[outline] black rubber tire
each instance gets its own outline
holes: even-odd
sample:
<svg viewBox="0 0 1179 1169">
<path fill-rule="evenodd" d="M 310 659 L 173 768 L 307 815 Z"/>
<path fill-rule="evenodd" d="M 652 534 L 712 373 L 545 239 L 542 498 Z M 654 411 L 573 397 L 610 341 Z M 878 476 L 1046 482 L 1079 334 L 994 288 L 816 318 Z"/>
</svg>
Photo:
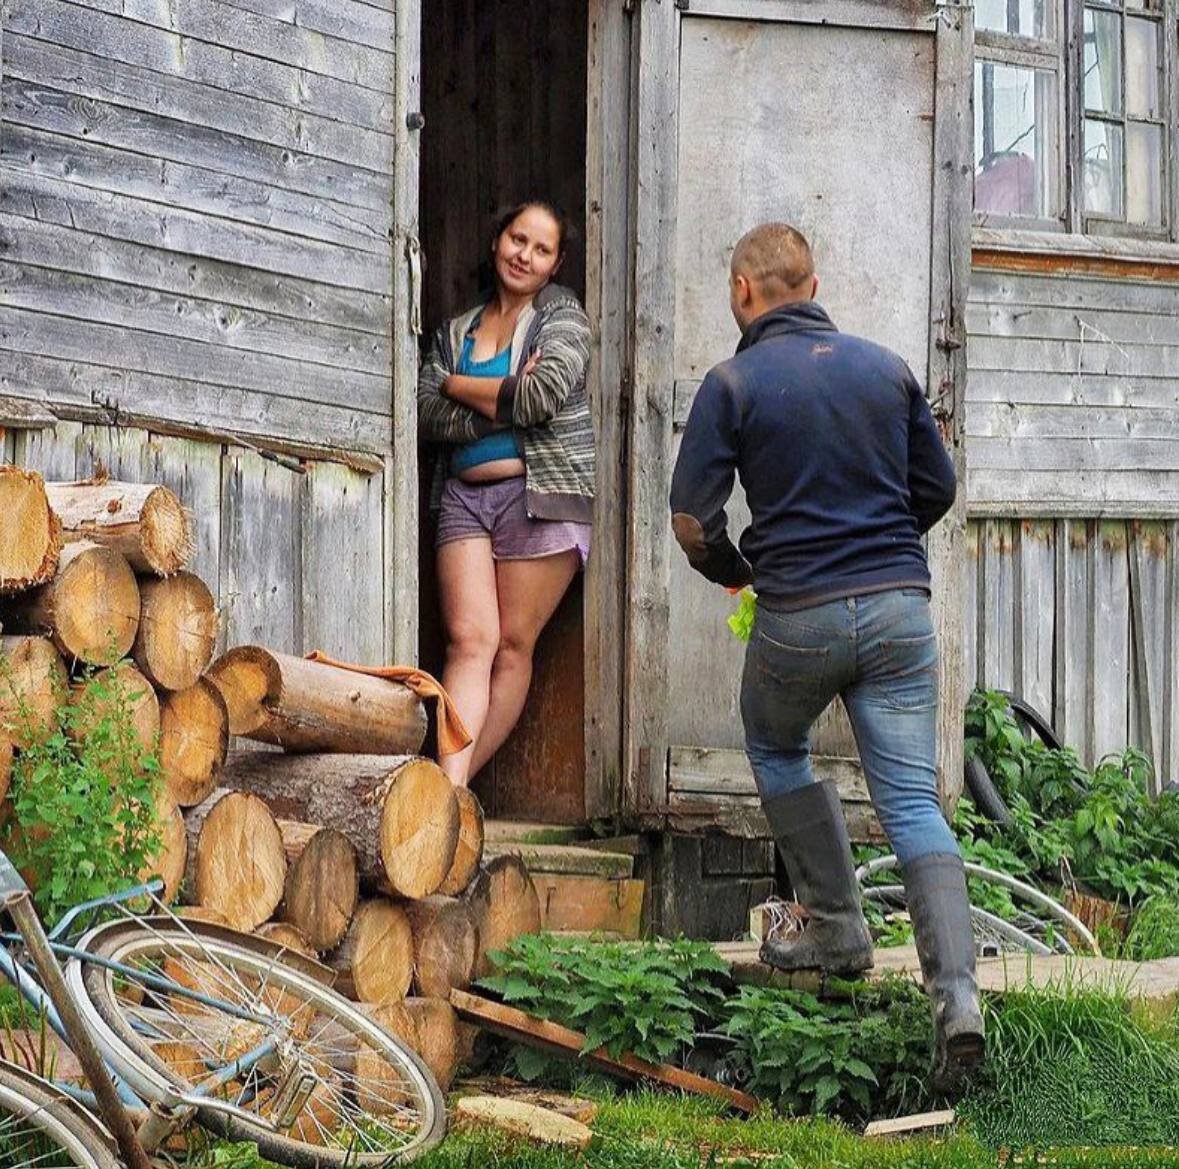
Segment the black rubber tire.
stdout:
<svg viewBox="0 0 1179 1169">
<path fill-rule="evenodd" d="M 964 769 L 965 787 L 980 814 L 999 826 L 1008 827 L 1014 824 L 1014 818 L 980 758 L 975 757 L 966 759 Z"/>
<path fill-rule="evenodd" d="M 1008 699 L 1011 709 L 1017 720 L 1025 724 L 1024 730 L 1031 729 L 1049 749 L 1059 749 L 1064 745 L 1052 725 L 1033 707 L 1017 695 L 1006 691 L 1001 691 Z"/>
</svg>

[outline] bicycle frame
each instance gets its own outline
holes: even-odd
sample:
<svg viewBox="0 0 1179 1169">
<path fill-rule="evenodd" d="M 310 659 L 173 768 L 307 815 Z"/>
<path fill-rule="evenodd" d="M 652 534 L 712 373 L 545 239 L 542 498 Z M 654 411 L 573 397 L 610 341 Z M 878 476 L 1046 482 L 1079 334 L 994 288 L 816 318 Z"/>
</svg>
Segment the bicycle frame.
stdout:
<svg viewBox="0 0 1179 1169">
<path fill-rule="evenodd" d="M 228 1065 L 210 1068 L 210 1076 L 188 1093 L 171 1093 L 153 1108 L 115 1074 L 77 1013 L 71 995 L 60 975 L 60 960 L 73 957 L 128 977 L 149 989 L 162 990 L 248 1022 L 269 1026 L 273 1020 L 164 978 L 82 950 L 62 939 L 82 918 L 142 897 L 156 897 L 164 884 L 156 880 L 72 907 L 46 935 L 32 907 L 29 889 L 6 855 L 0 850 L 0 903 L 13 914 L 19 932 L 0 933 L 0 970 L 27 1003 L 44 1017 L 49 1028 L 79 1057 L 93 1092 L 56 1080 L 54 1086 L 104 1116 L 129 1165 L 147 1168 L 148 1162 L 126 1109 L 148 1114 L 139 1132 L 149 1136 L 152 1148 L 191 1118 L 196 1107 L 209 1107 L 239 1115 L 255 1124 L 269 1122 L 228 1102 L 208 1098 L 218 1088 L 244 1074 L 277 1051 L 277 1040 L 272 1036 Z M 23 943 L 27 947 L 32 963 L 19 962 L 12 948 Z"/>
</svg>

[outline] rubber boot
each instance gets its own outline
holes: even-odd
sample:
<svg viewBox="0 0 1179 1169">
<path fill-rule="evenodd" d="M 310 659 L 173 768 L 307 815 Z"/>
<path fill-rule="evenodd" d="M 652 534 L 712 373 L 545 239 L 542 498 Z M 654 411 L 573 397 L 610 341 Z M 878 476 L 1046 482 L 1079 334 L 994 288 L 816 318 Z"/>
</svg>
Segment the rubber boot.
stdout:
<svg viewBox="0 0 1179 1169">
<path fill-rule="evenodd" d="M 930 998 L 934 1029 L 934 1050 L 930 1086 L 936 1094 L 952 1097 L 960 1095 L 984 1057 L 985 1041 L 975 970 L 975 949 L 964 867 L 961 858 L 954 854 L 934 853 L 916 858 L 901 869 L 926 992 Z"/>
<path fill-rule="evenodd" d="M 816 970 L 829 974 L 854 975 L 872 967 L 872 939 L 864 918 L 847 829 L 835 784 L 817 782 L 764 801 L 763 807 L 792 884 L 796 898 L 809 915 L 800 935 L 784 940 L 766 939 L 760 950 L 760 960 L 783 971 Z"/>
</svg>

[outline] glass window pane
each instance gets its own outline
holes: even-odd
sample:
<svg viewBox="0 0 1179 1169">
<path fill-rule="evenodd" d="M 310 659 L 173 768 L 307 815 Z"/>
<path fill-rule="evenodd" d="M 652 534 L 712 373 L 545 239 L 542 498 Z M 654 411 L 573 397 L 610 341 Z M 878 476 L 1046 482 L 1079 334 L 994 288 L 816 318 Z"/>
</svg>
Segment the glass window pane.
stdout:
<svg viewBox="0 0 1179 1169">
<path fill-rule="evenodd" d="M 975 69 L 975 210 L 996 215 L 1053 218 L 1060 212 L 1057 199 L 1056 78 L 1053 72 L 979 60 Z"/>
<path fill-rule="evenodd" d="M 1162 166 L 1163 144 L 1162 126 L 1129 122 L 1126 129 L 1126 221 L 1135 224 L 1158 227 L 1163 223 L 1162 206 L 1163 170 Z"/>
<path fill-rule="evenodd" d="M 1161 59 L 1159 44 L 1161 24 L 1151 20 L 1128 18 L 1126 24 L 1126 111 L 1129 116 L 1154 119 L 1162 117 L 1162 77 L 1160 69 Z"/>
<path fill-rule="evenodd" d="M 1086 119 L 1084 131 L 1083 188 L 1085 210 L 1090 213 L 1121 219 L 1123 215 L 1123 169 L 1122 165 L 1123 131 L 1121 125 Z"/>
<path fill-rule="evenodd" d="M 1046 39 L 1055 36 L 1053 13 L 1055 5 L 1053 0 L 976 0 L 975 9 L 976 28 L 1035 38 Z"/>
<path fill-rule="evenodd" d="M 1086 108 L 1097 112 L 1120 114 L 1122 109 L 1121 82 L 1122 49 L 1121 42 L 1121 16 L 1117 13 L 1086 8 L 1084 14 L 1084 88 Z"/>
</svg>

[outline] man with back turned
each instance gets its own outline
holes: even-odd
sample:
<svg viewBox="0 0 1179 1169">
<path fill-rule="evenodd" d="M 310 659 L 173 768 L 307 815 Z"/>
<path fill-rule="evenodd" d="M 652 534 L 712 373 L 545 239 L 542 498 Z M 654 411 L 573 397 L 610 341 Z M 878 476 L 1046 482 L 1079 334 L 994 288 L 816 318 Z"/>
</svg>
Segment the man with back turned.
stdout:
<svg viewBox="0 0 1179 1169">
<path fill-rule="evenodd" d="M 872 966 L 872 943 L 863 915 L 848 835 L 834 783 L 814 781 L 810 755 L 810 727 L 837 694 L 847 708 L 878 817 L 899 860 L 935 1030 L 933 1085 L 938 1092 L 957 1093 L 983 1057 L 984 1037 L 975 976 L 975 956 L 964 870 L 957 845 L 939 807 L 935 772 L 938 656 L 929 610 L 930 577 L 921 538 L 948 510 L 955 496 L 955 476 L 924 394 L 902 358 L 877 344 L 840 332 L 814 299 L 819 286 L 809 245 L 797 229 L 771 222 L 755 228 L 738 241 L 730 268 L 730 304 L 742 336 L 735 356 L 711 369 L 698 391 L 683 436 L 672 484 L 673 529 L 693 568 L 728 588 L 752 584 L 757 594 L 756 618 L 745 661 L 740 701 L 747 750 L 766 815 L 808 924 L 792 941 L 766 940 L 761 959 L 777 968 L 853 975 Z M 728 537 L 725 507 L 738 473 L 753 517 L 737 549 Z"/>
</svg>

